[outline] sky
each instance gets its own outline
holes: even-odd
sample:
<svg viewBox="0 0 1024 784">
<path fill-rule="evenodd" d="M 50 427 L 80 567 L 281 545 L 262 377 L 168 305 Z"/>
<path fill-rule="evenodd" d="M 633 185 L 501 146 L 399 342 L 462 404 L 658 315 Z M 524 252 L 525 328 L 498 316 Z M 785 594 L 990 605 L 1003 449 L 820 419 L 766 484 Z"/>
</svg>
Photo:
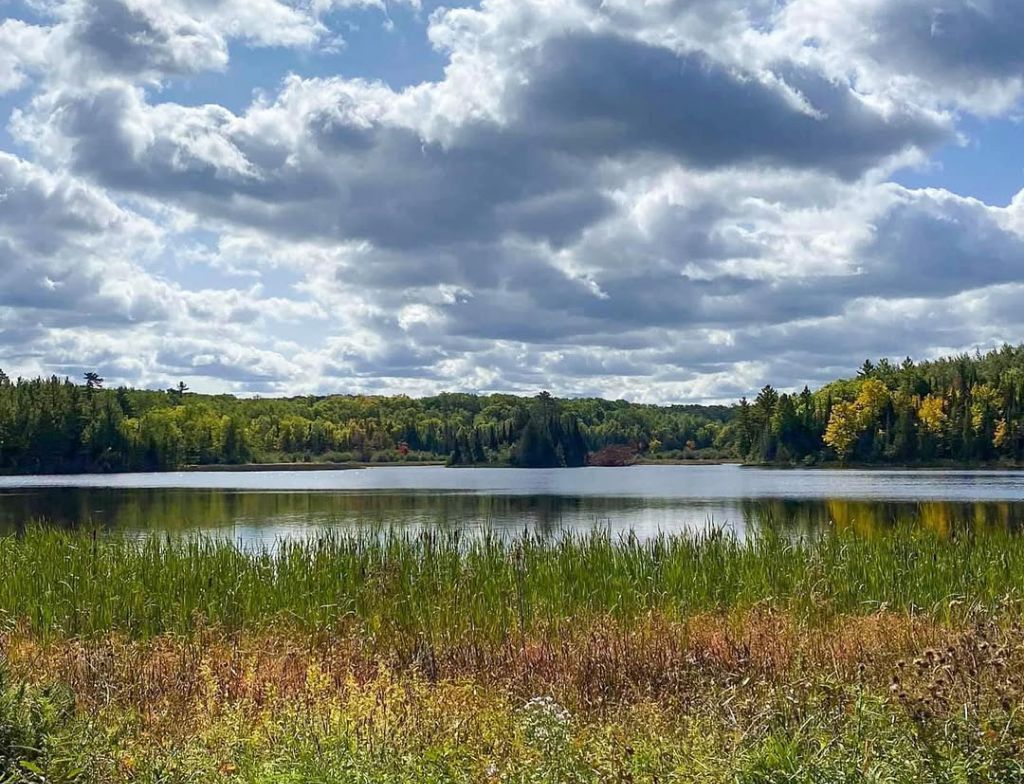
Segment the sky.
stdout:
<svg viewBox="0 0 1024 784">
<path fill-rule="evenodd" d="M 1024 341 L 1024 19 L 1019 0 L 486 0 L 443 5 L 429 0 L 0 0 L 0 366 L 10 377 L 99 372 L 109 383 L 164 388 L 183 380 L 195 391 L 267 395 L 340 393 L 551 392 L 661 403 L 732 401 L 769 383 L 788 390 L 849 375 L 867 358 L 924 358 Z"/>
</svg>

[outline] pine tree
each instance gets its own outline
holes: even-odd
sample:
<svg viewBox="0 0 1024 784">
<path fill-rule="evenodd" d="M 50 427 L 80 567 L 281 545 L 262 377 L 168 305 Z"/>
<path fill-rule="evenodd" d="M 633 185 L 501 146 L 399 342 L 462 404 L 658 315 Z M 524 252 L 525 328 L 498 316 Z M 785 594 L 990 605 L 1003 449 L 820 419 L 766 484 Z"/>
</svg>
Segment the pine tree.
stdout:
<svg viewBox="0 0 1024 784">
<path fill-rule="evenodd" d="M 527 468 L 542 468 L 559 467 L 560 461 L 555 443 L 551 436 L 550 420 L 545 418 L 546 411 L 538 409 L 526 424 L 519 438 L 514 455 L 514 461 L 517 466 Z"/>
</svg>

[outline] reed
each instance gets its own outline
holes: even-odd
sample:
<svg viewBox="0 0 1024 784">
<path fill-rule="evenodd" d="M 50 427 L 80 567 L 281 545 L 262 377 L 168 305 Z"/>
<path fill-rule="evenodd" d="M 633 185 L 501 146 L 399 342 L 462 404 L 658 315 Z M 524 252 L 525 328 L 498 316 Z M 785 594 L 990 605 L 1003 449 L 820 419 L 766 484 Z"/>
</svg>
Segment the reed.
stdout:
<svg viewBox="0 0 1024 784">
<path fill-rule="evenodd" d="M 489 534 L 468 538 L 456 531 L 410 534 L 392 530 L 340 534 L 253 550 L 208 537 L 124 539 L 41 528 L 0 540 L 0 616 L 42 637 L 85 636 L 116 632 L 141 639 L 167 633 L 186 634 L 212 626 L 233 631 L 288 626 L 314 633 L 346 632 L 378 645 L 421 639 L 437 645 L 472 642 L 492 644 L 539 636 L 557 638 L 590 619 L 609 618 L 619 623 L 654 613 L 671 620 L 699 614 L 770 606 L 811 624 L 843 615 L 890 610 L 937 619 L 1016 608 L 1024 583 L 1024 539 L 1001 533 L 950 538 L 899 527 L 882 538 L 846 533 L 795 539 L 767 531 L 745 539 L 718 533 L 697 536 L 665 535 L 648 540 L 597 533 L 550 538 L 528 535 L 512 538 Z"/>
</svg>

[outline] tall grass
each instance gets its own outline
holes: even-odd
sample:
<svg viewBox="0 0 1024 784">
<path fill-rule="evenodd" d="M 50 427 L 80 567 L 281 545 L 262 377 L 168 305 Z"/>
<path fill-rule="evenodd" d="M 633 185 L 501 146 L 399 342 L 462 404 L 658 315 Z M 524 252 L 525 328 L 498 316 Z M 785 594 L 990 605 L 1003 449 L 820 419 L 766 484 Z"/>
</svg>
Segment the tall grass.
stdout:
<svg viewBox="0 0 1024 784">
<path fill-rule="evenodd" d="M 841 534 L 795 540 L 768 532 L 744 539 L 723 535 L 663 536 L 647 541 L 604 534 L 570 535 L 554 540 L 531 536 L 511 539 L 489 534 L 469 540 L 452 531 L 415 535 L 391 531 L 329 536 L 303 542 L 281 542 L 274 548 L 250 552 L 219 540 L 154 538 L 132 540 L 34 528 L 22 536 L 0 539 L 0 617 L 43 636 L 94 635 L 114 631 L 137 637 L 189 632 L 212 624 L 229 630 L 287 624 L 313 632 L 349 631 L 380 644 L 392 639 L 423 638 L 431 643 L 514 640 L 521 634 L 553 634 L 597 616 L 626 620 L 652 612 L 674 617 L 717 610 L 741 610 L 766 603 L 810 620 L 887 608 L 944 618 L 968 610 L 990 610 L 1016 601 L 1024 588 L 1024 539 L 1000 534 L 950 539 L 899 529 L 884 538 Z"/>
</svg>

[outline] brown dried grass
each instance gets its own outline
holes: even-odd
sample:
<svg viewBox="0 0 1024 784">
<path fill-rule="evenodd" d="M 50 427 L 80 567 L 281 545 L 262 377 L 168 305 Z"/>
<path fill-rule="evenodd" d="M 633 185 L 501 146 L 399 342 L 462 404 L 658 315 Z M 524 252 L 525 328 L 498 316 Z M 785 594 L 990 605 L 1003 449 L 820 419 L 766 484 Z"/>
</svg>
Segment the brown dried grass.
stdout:
<svg viewBox="0 0 1024 784">
<path fill-rule="evenodd" d="M 414 640 L 385 654 L 373 654 L 359 637 L 316 638 L 289 631 L 229 634 L 210 627 L 189 638 L 162 636 L 144 642 L 114 635 L 98 639 L 45 641 L 15 630 L 0 639 L 0 647 L 16 675 L 35 681 L 57 681 L 71 686 L 83 710 L 98 711 L 110 706 L 134 709 L 147 723 L 186 725 L 200 705 L 230 705 L 258 711 L 281 700 L 308 700 L 311 672 L 337 692 L 373 681 L 383 673 L 424 683 L 467 682 L 516 700 L 547 694 L 584 712 L 605 712 L 626 705 L 655 702 L 695 711 L 711 708 L 727 694 L 751 696 L 784 688 L 800 694 L 823 683 L 858 684 L 889 691 L 912 710 L 942 683 L 947 698 L 953 689 L 991 689 L 993 695 L 1019 696 L 1009 681 L 1001 686 L 992 679 L 1000 673 L 1017 679 L 1024 670 L 1024 633 L 1019 626 L 985 622 L 957 627 L 892 613 L 840 618 L 828 626 L 806 626 L 785 613 L 758 610 L 733 615 L 699 615 L 685 621 L 671 621 L 655 614 L 627 625 L 606 619 L 553 639 L 544 635 L 485 648 L 478 645 L 435 647 L 425 640 Z M 953 682 L 944 679 L 951 661 Z"/>
</svg>

